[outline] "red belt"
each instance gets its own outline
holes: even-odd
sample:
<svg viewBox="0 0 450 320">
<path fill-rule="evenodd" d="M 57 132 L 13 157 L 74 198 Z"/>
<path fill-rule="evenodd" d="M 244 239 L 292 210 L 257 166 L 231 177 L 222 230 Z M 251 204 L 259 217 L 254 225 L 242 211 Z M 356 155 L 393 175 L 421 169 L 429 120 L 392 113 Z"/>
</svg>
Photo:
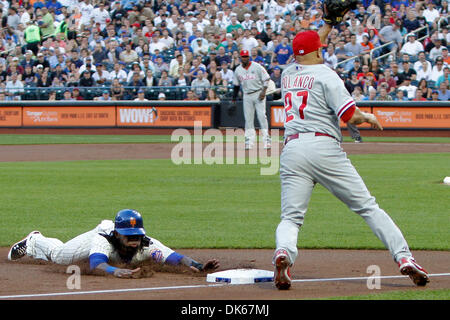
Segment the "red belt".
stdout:
<svg viewBox="0 0 450 320">
<path fill-rule="evenodd" d="M 301 133 L 298 133 L 291 135 L 286 138 L 284 144 L 286 145 L 289 141 L 294 140 L 299 138 L 300 134 Z M 314 132 L 315 136 L 326 136 L 334 139 L 337 140 L 334 136 L 324 133 L 318 132 Z"/>
</svg>

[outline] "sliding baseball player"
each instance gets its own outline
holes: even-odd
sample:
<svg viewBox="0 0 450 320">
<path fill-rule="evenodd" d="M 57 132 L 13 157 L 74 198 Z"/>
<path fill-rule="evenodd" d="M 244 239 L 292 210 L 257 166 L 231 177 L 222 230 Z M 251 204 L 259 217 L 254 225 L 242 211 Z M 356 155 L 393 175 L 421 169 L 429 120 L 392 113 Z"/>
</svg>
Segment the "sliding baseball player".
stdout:
<svg viewBox="0 0 450 320">
<path fill-rule="evenodd" d="M 45 237 L 38 231 L 33 231 L 27 237 L 13 245 L 8 254 L 8 259 L 14 261 L 26 256 L 47 261 L 51 261 L 57 264 L 68 265 L 89 259 L 90 268 L 100 270 L 120 278 L 128 278 L 139 272 L 140 268 L 132 269 L 115 267 L 123 264 L 131 266 L 143 261 L 150 260 L 157 263 L 163 263 L 171 265 L 181 265 L 189 267 L 195 271 L 205 271 L 214 270 L 219 267 L 219 263 L 216 259 L 208 260 L 204 265 L 189 257 L 176 252 L 155 239 L 148 237 L 143 226 L 143 220 L 141 214 L 135 210 L 125 209 L 117 213 L 114 222 L 110 220 L 104 220 L 95 228 L 72 239 L 65 243 L 57 239 Z"/>
</svg>

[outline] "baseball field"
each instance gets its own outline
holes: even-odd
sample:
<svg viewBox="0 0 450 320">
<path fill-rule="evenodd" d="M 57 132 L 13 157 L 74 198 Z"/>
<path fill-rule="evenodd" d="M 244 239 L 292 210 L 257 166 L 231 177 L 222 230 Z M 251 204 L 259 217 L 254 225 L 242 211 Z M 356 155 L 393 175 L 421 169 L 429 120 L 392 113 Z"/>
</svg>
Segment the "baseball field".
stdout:
<svg viewBox="0 0 450 320">
<path fill-rule="evenodd" d="M 261 168 L 276 167 L 276 153 L 269 163 L 262 157 L 225 164 L 204 161 L 178 164 L 173 158 L 173 151 L 177 144 L 170 135 L 65 134 L 3 132 L 0 136 L 0 179 L 1 183 L 0 236 L 0 299 L 76 299 L 223 300 L 360 299 L 415 299 L 450 300 L 450 185 L 443 184 L 443 179 L 450 174 L 450 132 L 438 137 L 405 137 L 395 136 L 365 137 L 364 143 L 356 144 L 346 138 L 342 146 L 379 204 L 392 218 L 402 231 L 416 259 L 430 274 L 430 284 L 423 288 L 415 287 L 409 278 L 401 275 L 384 246 L 372 233 L 364 221 L 318 184 L 314 190 L 304 225 L 299 234 L 299 256 L 292 270 L 293 285 L 290 291 L 277 291 L 271 282 L 247 285 L 206 282 L 206 274 L 196 274 L 183 269 L 169 269 L 146 265 L 138 279 L 122 279 L 94 274 L 81 264 L 80 288 L 68 289 L 66 267 L 26 258 L 11 263 L 6 257 L 10 246 L 35 229 L 47 236 L 66 241 L 93 228 L 104 219 L 113 220 L 116 212 L 124 208 L 136 209 L 142 214 L 147 234 L 179 252 L 201 261 L 216 257 L 222 263 L 219 271 L 240 268 L 273 270 L 271 260 L 274 247 L 274 234 L 280 217 L 280 186 L 278 174 L 261 174 Z M 372 265 L 378 267 L 381 282 L 378 287 L 369 286 Z M 209 147 L 205 141 L 201 148 Z"/>
</svg>

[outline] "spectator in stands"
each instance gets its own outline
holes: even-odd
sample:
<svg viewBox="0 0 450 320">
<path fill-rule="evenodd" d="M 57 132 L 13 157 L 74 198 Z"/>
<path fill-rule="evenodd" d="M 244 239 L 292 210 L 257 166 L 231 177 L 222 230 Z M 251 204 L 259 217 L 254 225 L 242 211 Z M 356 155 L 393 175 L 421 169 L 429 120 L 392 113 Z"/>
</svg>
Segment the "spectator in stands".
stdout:
<svg viewBox="0 0 450 320">
<path fill-rule="evenodd" d="M 71 101 L 75 100 L 72 96 L 72 92 L 70 90 L 66 89 L 63 94 L 63 96 L 62 100 L 69 101 Z"/>
<path fill-rule="evenodd" d="M 421 91 L 422 97 L 426 99 L 427 100 L 431 99 L 432 88 L 429 87 L 428 84 L 427 80 L 423 79 L 422 78 L 419 82 L 418 87 Z"/>
<path fill-rule="evenodd" d="M 378 101 L 391 101 L 393 100 L 391 96 L 389 94 L 387 90 L 387 85 L 386 84 L 384 84 L 380 85 L 380 86 L 378 95 L 376 99 Z"/>
<path fill-rule="evenodd" d="M 363 85 L 360 80 L 357 76 L 357 72 L 356 71 L 352 71 L 350 74 L 350 78 L 348 78 L 345 82 L 345 86 L 349 93 L 351 94 L 354 92 L 355 88 L 355 87 L 359 87 L 361 90 L 362 93 L 363 89 Z"/>
<path fill-rule="evenodd" d="M 415 98 L 411 101 L 427 101 L 427 99 L 423 97 L 423 93 L 421 89 L 419 87 L 416 91 L 416 93 Z"/>
<path fill-rule="evenodd" d="M 118 62 L 114 64 L 114 68 L 110 73 L 110 79 L 118 79 L 119 82 L 126 82 L 128 77 L 127 72 L 123 69 L 121 64 Z"/>
<path fill-rule="evenodd" d="M 434 5 L 433 1 L 428 1 L 426 4 L 426 9 L 424 9 L 423 14 L 424 18 L 425 16 L 426 21 L 430 27 L 435 27 L 440 17 L 440 15 L 439 11 L 435 8 L 435 3 Z"/>
<path fill-rule="evenodd" d="M 16 73 L 12 73 L 14 74 L 11 74 L 10 80 L 6 82 L 5 91 L 7 96 L 7 100 L 13 101 L 17 100 L 21 100 L 21 95 L 24 94 L 24 87 L 23 83 L 19 79 L 19 75 Z"/>
<path fill-rule="evenodd" d="M 192 65 L 189 71 L 189 75 L 193 81 L 194 78 L 195 79 L 200 71 L 204 74 L 207 72 L 206 67 L 202 62 L 201 57 L 199 56 L 196 57 L 195 56 L 192 62 Z"/>
<path fill-rule="evenodd" d="M 384 75 L 384 69 L 380 64 L 379 60 L 373 59 L 370 64 L 369 69 L 369 71 L 373 73 L 374 75 L 374 80 L 377 81 L 378 81 L 378 79 Z"/>
<path fill-rule="evenodd" d="M 420 27 L 420 24 L 416 16 L 416 12 L 410 8 L 407 10 L 406 19 L 404 19 L 403 24 L 403 25 L 409 34 L 410 33 Z"/>
<path fill-rule="evenodd" d="M 432 70 L 430 66 L 431 64 L 427 61 L 421 62 L 421 65 L 416 69 L 415 69 L 417 73 L 417 80 L 419 81 L 423 80 L 427 81 L 431 80 L 432 72 Z M 417 61 L 414 65 L 416 66 L 417 65 Z"/>
<path fill-rule="evenodd" d="M 438 56 L 435 61 L 435 65 L 432 67 L 430 79 L 436 83 L 440 76 L 444 75 L 444 62 L 442 56 Z"/>
<path fill-rule="evenodd" d="M 357 42 L 356 34 L 351 34 L 350 38 L 350 42 L 346 43 L 344 47 L 347 53 L 349 53 L 350 52 L 352 56 L 361 56 L 359 55 L 363 54 L 364 50 L 360 43 Z"/>
<path fill-rule="evenodd" d="M 228 84 L 229 84 L 227 80 L 223 79 L 222 74 L 220 70 L 216 70 L 210 82 L 212 87 L 214 87 L 216 92 L 220 95 L 224 95 L 227 91 Z"/>
<path fill-rule="evenodd" d="M 139 58 L 139 57 L 136 51 L 132 49 L 132 45 L 131 42 L 129 42 L 125 44 L 125 50 L 121 52 L 119 56 L 121 61 L 125 62 L 123 63 L 129 64 L 134 62 L 138 62 Z"/>
<path fill-rule="evenodd" d="M 220 101 L 220 100 L 215 90 L 211 89 L 208 89 L 208 92 L 206 98 L 207 101 Z"/>
<path fill-rule="evenodd" d="M 406 91 L 407 93 L 406 97 L 411 100 L 414 99 L 417 88 L 417 87 L 411 84 L 411 78 L 408 76 L 406 76 L 402 84 L 398 87 L 398 91 Z"/>
<path fill-rule="evenodd" d="M 137 97 L 137 94 L 140 88 L 141 87 L 145 86 L 145 85 L 141 79 L 140 77 L 140 73 L 138 72 L 132 72 L 132 78 L 130 82 L 129 82 L 127 86 L 129 87 L 126 91 L 126 93 L 128 97 L 128 99 L 133 99 Z"/>
<path fill-rule="evenodd" d="M 338 59 L 334 51 L 334 45 L 330 43 L 329 45 L 328 43 L 327 49 L 324 55 L 323 54 L 324 64 L 332 69 L 336 69 L 338 61 Z"/>
<path fill-rule="evenodd" d="M 111 77 L 108 71 L 106 70 L 105 69 L 103 63 L 98 63 L 96 66 L 96 71 L 92 76 L 93 80 L 94 80 L 96 85 L 106 85 L 110 84 L 111 78 Z"/>
<path fill-rule="evenodd" d="M 396 80 L 392 77 L 391 70 L 390 68 L 387 68 L 384 70 L 383 77 L 380 78 L 378 82 L 378 85 L 387 84 L 387 90 L 389 94 L 395 91 L 397 84 Z"/>
<path fill-rule="evenodd" d="M 145 75 L 145 74 L 140 65 L 138 62 L 133 62 L 131 65 L 131 69 L 129 73 L 128 74 L 127 78 L 127 82 L 130 82 L 134 73 L 135 72 L 139 73 L 139 75 L 141 80 L 144 79 Z"/>
<path fill-rule="evenodd" d="M 363 101 L 375 101 L 377 96 L 377 92 L 375 88 L 371 87 L 368 91 L 368 95 L 366 95 L 363 99 Z"/>
<path fill-rule="evenodd" d="M 111 89 L 111 96 L 113 100 L 122 100 L 124 96 L 125 92 L 123 85 L 120 82 L 118 78 L 114 78 L 112 82 Z"/>
<path fill-rule="evenodd" d="M 404 43 L 400 51 L 401 53 L 405 53 L 411 56 L 417 56 L 420 52 L 424 51 L 424 47 L 422 43 L 416 40 L 416 35 L 412 33 L 407 36 L 407 42 Z"/>
<path fill-rule="evenodd" d="M 181 68 L 183 68 L 184 64 L 184 61 L 183 56 L 180 52 L 179 54 L 177 54 L 175 58 L 170 61 L 169 66 L 169 76 L 175 79 L 176 78 L 178 77 L 180 67 Z"/>
<path fill-rule="evenodd" d="M 439 90 L 437 90 L 438 94 L 437 99 L 441 101 L 450 101 L 450 94 L 449 85 L 445 82 L 441 82 L 439 88 Z"/>
<path fill-rule="evenodd" d="M 442 52 L 444 47 L 442 44 L 442 39 L 437 36 L 437 37 L 434 41 L 434 47 L 430 50 L 429 55 L 429 59 L 433 61 L 435 61 L 438 57 L 442 57 Z"/>
<path fill-rule="evenodd" d="M 441 83 L 446 82 L 448 86 L 450 83 L 450 68 L 449 66 L 445 66 L 443 69 L 444 73 L 442 76 L 440 76 L 436 82 L 436 87 L 439 88 L 440 88 Z"/>
<path fill-rule="evenodd" d="M 411 80 L 417 80 L 417 73 L 411 66 L 410 62 L 406 61 L 403 61 L 402 64 L 402 70 L 403 68 L 402 74 L 405 78 L 410 76 Z"/>
<path fill-rule="evenodd" d="M 390 24 L 385 26 L 379 31 L 379 35 L 381 44 L 385 44 L 390 43 L 390 44 L 383 48 L 383 53 L 395 53 L 402 45 L 403 39 L 402 35 L 400 31 L 402 24 L 401 20 L 396 20 L 394 24 Z"/>
<path fill-rule="evenodd" d="M 405 101 L 409 101 L 409 100 L 405 95 L 405 91 L 401 90 L 397 90 L 396 93 L 395 98 L 394 96 L 394 101 L 401 101 L 399 102 Z"/>
<path fill-rule="evenodd" d="M 282 42 L 276 46 L 276 47 L 273 53 L 272 57 L 276 57 L 280 66 L 283 66 L 288 64 L 292 61 L 294 56 L 293 55 L 292 47 L 289 43 L 289 38 L 285 36 L 285 37 L 282 38 Z M 337 62 L 337 57 L 336 59 L 336 64 Z"/>
<path fill-rule="evenodd" d="M 391 69 L 391 73 L 392 77 L 396 81 L 396 85 L 398 86 L 402 84 L 404 80 L 404 74 L 401 72 L 400 72 L 398 63 L 396 61 L 392 61 L 390 65 Z"/>
<path fill-rule="evenodd" d="M 354 55 L 346 49 L 345 46 L 345 39 L 340 39 L 338 42 L 337 46 L 335 49 L 335 55 L 336 55 L 338 59 L 338 63 L 348 59 Z M 348 71 L 353 67 L 353 61 L 350 61 L 345 64 L 344 68 L 347 72 Z"/>
<path fill-rule="evenodd" d="M 192 90 L 188 90 L 186 94 L 186 98 L 183 100 L 190 101 L 197 101 L 199 100 L 194 91 Z"/>
<path fill-rule="evenodd" d="M 431 101 L 441 101 L 437 98 L 439 97 L 439 94 L 438 90 L 432 90 Z"/>
<path fill-rule="evenodd" d="M 164 71 L 168 72 L 169 70 L 169 65 L 163 60 L 163 56 L 161 55 L 157 55 L 155 59 L 154 68 L 155 66 L 154 74 L 156 78 L 160 78 L 162 73 L 162 71 Z"/>
<path fill-rule="evenodd" d="M 161 76 L 158 82 L 158 86 L 163 87 L 169 87 L 173 85 L 172 80 L 168 75 L 168 72 L 165 70 L 164 69 L 161 73 Z"/>
<path fill-rule="evenodd" d="M 110 101 L 112 100 L 112 96 L 111 98 L 109 90 L 103 90 L 102 93 L 102 95 L 98 97 L 95 97 L 94 100 L 99 101 Z"/>
<path fill-rule="evenodd" d="M 443 47 L 442 50 L 442 56 L 443 60 L 446 65 L 450 66 L 450 57 L 448 52 L 448 48 L 447 47 Z"/>
<path fill-rule="evenodd" d="M 79 86 L 82 87 L 93 87 L 95 84 L 95 82 L 93 78 L 92 77 L 92 72 L 88 70 L 89 68 L 88 66 L 88 69 L 82 72 L 81 77 L 79 81 Z"/>
<path fill-rule="evenodd" d="M 134 99 L 134 101 L 148 101 L 147 97 L 146 99 L 145 96 L 145 90 L 142 88 L 141 88 L 137 90 L 137 95 Z"/>
<path fill-rule="evenodd" d="M 211 85 L 209 81 L 207 80 L 203 71 L 199 70 L 197 74 L 197 77 L 192 81 L 191 86 L 192 89 L 200 100 L 204 100 L 206 96 L 207 92 Z"/>
<path fill-rule="evenodd" d="M 216 57 L 216 61 L 219 66 L 221 66 L 223 61 L 224 61 L 228 64 L 229 63 L 231 63 L 231 56 L 225 52 L 225 47 L 221 46 L 219 46 L 218 51 L 218 53 Z"/>
</svg>

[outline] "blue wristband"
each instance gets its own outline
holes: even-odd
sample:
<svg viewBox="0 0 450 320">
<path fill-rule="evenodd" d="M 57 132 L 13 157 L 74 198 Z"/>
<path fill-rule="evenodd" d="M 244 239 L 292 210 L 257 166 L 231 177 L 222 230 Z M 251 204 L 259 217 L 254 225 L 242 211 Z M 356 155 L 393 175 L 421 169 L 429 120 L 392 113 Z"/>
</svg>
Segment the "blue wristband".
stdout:
<svg viewBox="0 0 450 320">
<path fill-rule="evenodd" d="M 108 266 L 105 271 L 110 274 L 114 274 L 114 272 L 117 268 L 112 266 Z"/>
</svg>

